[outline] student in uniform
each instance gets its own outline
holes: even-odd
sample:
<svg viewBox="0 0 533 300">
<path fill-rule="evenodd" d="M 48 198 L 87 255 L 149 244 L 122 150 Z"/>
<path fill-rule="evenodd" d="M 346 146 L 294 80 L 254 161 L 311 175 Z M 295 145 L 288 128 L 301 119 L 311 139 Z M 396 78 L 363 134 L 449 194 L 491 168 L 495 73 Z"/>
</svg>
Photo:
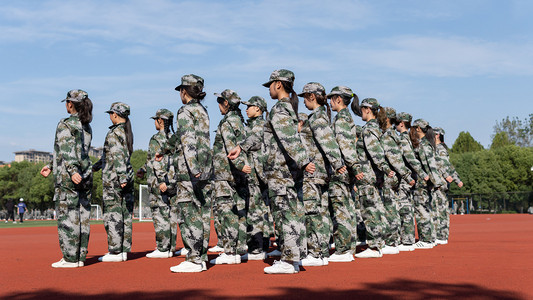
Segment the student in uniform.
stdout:
<svg viewBox="0 0 533 300">
<path fill-rule="evenodd" d="M 149 188 L 149 198 L 156 239 L 156 249 L 145 256 L 149 258 L 167 258 L 172 257 L 176 245 L 177 223 L 177 216 L 173 216 L 178 212 L 171 209 L 171 199 L 176 195 L 175 188 L 172 184 L 174 177 L 171 158 L 170 154 L 165 155 L 161 161 L 155 161 L 155 153 L 161 153 L 163 148 L 174 131 L 173 126 L 173 113 L 166 109 L 159 109 L 153 117 L 157 133 L 151 137 L 147 154 L 147 161 L 144 166 L 137 172 L 137 176 L 142 178 L 147 173 L 147 181 Z"/>
<path fill-rule="evenodd" d="M 54 174 L 54 200 L 58 217 L 58 232 L 60 248 L 63 256 L 59 261 L 52 264 L 52 268 L 72 268 L 83 267 L 86 259 L 90 230 L 90 225 L 89 221 L 90 213 L 91 191 L 93 186 L 91 163 L 89 153 L 92 137 L 92 130 L 90 124 L 92 120 L 92 111 L 93 105 L 86 92 L 82 90 L 70 90 L 64 100 L 67 112 L 70 116 L 60 121 L 57 126 L 54 144 L 53 163 L 43 167 L 40 172 L 44 177 L 48 177 L 53 170 Z"/>
<path fill-rule="evenodd" d="M 116 102 L 111 105 L 111 109 L 105 112 L 109 114 L 112 125 L 105 139 L 103 155 L 100 160 L 93 165 L 93 172 L 102 169 L 103 199 L 103 213 L 104 223 L 107 234 L 109 253 L 99 258 L 100 261 L 107 262 L 119 262 L 127 260 L 127 253 L 131 251 L 132 235 L 133 191 L 133 172 L 130 160 L 131 155 L 133 151 L 133 135 L 129 118 L 130 112 L 130 106 L 124 103 Z"/>
</svg>

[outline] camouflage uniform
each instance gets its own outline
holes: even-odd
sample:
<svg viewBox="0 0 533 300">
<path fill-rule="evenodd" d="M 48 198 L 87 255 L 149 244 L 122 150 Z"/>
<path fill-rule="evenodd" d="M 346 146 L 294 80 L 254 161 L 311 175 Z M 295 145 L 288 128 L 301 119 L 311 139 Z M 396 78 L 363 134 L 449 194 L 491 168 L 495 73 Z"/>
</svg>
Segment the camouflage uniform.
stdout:
<svg viewBox="0 0 533 300">
<path fill-rule="evenodd" d="M 352 189 L 355 211 L 356 235 L 358 242 L 366 242 L 366 229 L 362 215 L 362 209 L 361 198 L 358 190 L 356 191 Z M 363 173 L 366 177 L 372 172 L 370 164 L 366 162 L 361 159 L 361 154 L 364 153 L 364 145 L 362 141 L 361 135 L 362 131 L 362 127 L 356 124 L 356 141 L 355 145 L 357 157 L 359 164 L 359 171 Z M 357 181 L 356 186 L 360 185 Z"/>
<path fill-rule="evenodd" d="M 385 244 L 394 247 L 401 243 L 400 236 L 401 221 L 400 217 L 398 204 L 399 200 L 399 195 L 398 195 L 400 183 L 408 184 L 411 180 L 411 172 L 404 163 L 402 150 L 399 146 L 400 141 L 401 140 L 392 127 L 387 128 L 381 137 L 381 141 L 387 161 L 391 169 L 395 171 L 395 176 L 392 177 L 384 176 L 383 196 L 383 200 L 386 211 L 386 218 L 388 221 L 388 227 L 385 233 Z M 385 108 L 387 116 L 390 119 L 395 118 L 396 112 L 391 108 Z"/>
<path fill-rule="evenodd" d="M 63 254 L 63 259 L 68 262 L 84 262 L 86 258 L 90 231 L 90 208 L 92 184 L 92 178 L 91 161 L 88 155 L 92 138 L 92 131 L 89 124 L 82 125 L 76 112 L 68 118 L 63 119 L 58 123 L 55 136 L 53 158 L 52 164 L 48 166 L 54 173 L 54 200 L 56 207 L 58 222 L 58 232 L 60 248 Z M 82 101 L 88 94 L 81 90 L 71 90 L 65 100 L 73 101 Z M 74 184 L 70 177 L 76 173 L 81 174 L 82 180 L 81 184 Z"/>
<path fill-rule="evenodd" d="M 185 247 L 190 250 L 185 260 L 198 264 L 207 261 L 207 251 L 209 239 L 211 206 L 211 185 L 209 181 L 212 176 L 212 152 L 210 148 L 209 117 L 206 108 L 196 99 L 191 99 L 188 103 L 182 106 L 176 114 L 177 122 L 175 137 L 169 144 L 175 149 L 173 160 L 176 172 L 177 188 L 177 194 L 174 205 L 178 206 L 178 222 Z M 203 86 L 203 78 L 191 74 L 182 77 L 182 85 L 175 87 L 177 91 L 184 85 L 198 85 L 202 90 Z M 201 174 L 197 179 L 196 174 Z"/>
<path fill-rule="evenodd" d="M 246 157 L 240 156 L 233 161 L 229 160 L 227 156 L 230 150 L 237 146 L 244 138 L 245 131 L 241 117 L 235 110 L 231 110 L 232 107 L 238 107 L 241 98 L 233 90 L 225 90 L 220 94 L 214 94 L 220 99 L 227 100 L 230 106 L 230 110 L 224 116 L 218 126 L 213 147 L 213 163 L 214 169 L 215 199 L 214 203 L 215 207 L 216 216 L 221 224 L 221 230 L 220 234 L 223 242 L 224 252 L 229 255 L 243 254 L 246 242 L 246 207 L 247 195 L 243 195 L 242 190 L 237 187 L 244 186 L 247 188 L 247 176 L 242 171 L 245 165 L 249 165 Z"/>
<path fill-rule="evenodd" d="M 149 198 L 156 238 L 157 249 L 161 252 L 175 251 L 177 230 L 177 210 L 171 210 L 170 203 L 171 198 L 175 195 L 174 188 L 175 182 L 171 183 L 174 178 L 174 171 L 170 154 L 165 155 L 161 161 L 154 160 L 156 153 L 163 153 L 162 149 L 166 144 L 168 139 L 166 134 L 162 128 L 158 133 L 154 134 L 150 140 L 147 155 L 147 161 L 145 165 L 145 169 L 147 174 L 147 181 L 149 188 Z M 172 113 L 165 109 L 160 109 L 152 119 L 157 119 L 164 118 L 168 119 L 173 117 Z M 163 194 L 158 187 L 164 183 L 167 185 L 167 191 Z"/>
<path fill-rule="evenodd" d="M 414 218 L 413 193 L 415 188 L 404 182 L 400 182 L 399 197 L 399 212 L 401 219 L 401 226 L 400 230 L 401 242 L 404 245 L 411 245 L 415 243 L 415 225 Z M 411 170 L 412 178 L 416 180 L 417 184 L 421 184 L 427 175 L 422 168 L 420 161 L 416 158 L 411 140 L 408 131 L 400 133 L 399 146 L 402 150 L 402 154 L 405 165 Z M 411 122 L 411 115 L 404 113 L 397 114 L 398 121 L 402 121 Z"/>
<path fill-rule="evenodd" d="M 358 186 L 360 196 L 363 209 L 363 217 L 367 231 L 367 242 L 370 248 L 383 248 L 385 243 L 383 233 L 387 227 L 387 221 L 385 217 L 385 210 L 378 188 L 383 185 L 384 174 L 388 174 L 391 170 L 386 160 L 384 151 L 380 141 L 381 133 L 378 123 L 376 119 L 371 119 L 363 126 L 362 139 L 363 147 L 360 156 L 361 160 L 370 162 L 373 175 L 366 173 Z M 368 98 L 362 101 L 361 106 L 379 107 L 379 105 L 376 99 Z"/>
<path fill-rule="evenodd" d="M 259 143 L 248 150 L 247 155 L 248 162 L 251 163 L 252 173 L 248 176 L 249 198 L 249 204 L 247 216 L 247 230 L 250 237 L 248 252 L 256 254 L 268 249 L 269 244 L 264 242 L 273 231 L 272 225 L 269 219 L 270 210 L 268 206 L 268 197 L 267 193 L 266 181 L 263 170 L 264 158 L 264 143 Z M 261 116 L 248 119 L 246 130 L 246 137 L 255 135 L 257 139 L 263 140 L 263 136 L 265 121 L 261 114 Z M 247 102 L 241 102 L 248 106 L 256 106 L 260 108 L 262 112 L 267 110 L 266 102 L 262 97 L 254 96 Z"/>
<path fill-rule="evenodd" d="M 127 147 L 125 128 L 125 123 L 119 123 L 109 127 L 109 131 L 106 135 L 102 157 L 93 167 L 93 171 L 102 169 L 104 223 L 108 239 L 108 249 L 110 254 L 126 253 L 131 251 L 132 233 L 133 193 L 133 171 L 130 162 L 130 158 L 131 154 Z M 123 103 L 115 102 L 107 113 L 116 113 L 123 116 L 129 115 L 129 106 Z M 124 188 L 120 187 L 122 183 L 127 183 Z"/>
</svg>

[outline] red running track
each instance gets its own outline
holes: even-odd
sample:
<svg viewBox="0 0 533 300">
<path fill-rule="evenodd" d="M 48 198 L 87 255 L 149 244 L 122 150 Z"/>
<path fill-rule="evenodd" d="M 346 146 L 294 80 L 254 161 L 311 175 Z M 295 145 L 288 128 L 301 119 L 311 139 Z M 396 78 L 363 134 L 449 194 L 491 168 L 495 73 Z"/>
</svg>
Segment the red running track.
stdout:
<svg viewBox="0 0 533 300">
<path fill-rule="evenodd" d="M 206 272 L 191 274 L 178 274 L 169 272 L 169 267 L 184 261 L 183 257 L 164 259 L 149 259 L 143 256 L 155 248 L 153 223 L 135 223 L 133 230 L 133 253 L 127 262 L 115 263 L 100 263 L 96 258 L 107 252 L 106 236 L 103 225 L 92 225 L 88 260 L 85 267 L 74 269 L 53 269 L 49 265 L 61 258 L 55 227 L 43 227 L 0 229 L 0 299 L 52 299 L 71 298 L 94 299 L 116 299 L 129 298 L 164 299 L 172 297 L 183 299 L 228 299 L 243 298 L 264 299 L 313 298 L 332 299 L 361 298 L 366 299 L 426 299 L 430 298 L 449 299 L 465 298 L 472 299 L 533 299 L 533 215 L 466 215 L 452 216 L 450 244 L 430 249 L 384 256 L 380 259 L 358 259 L 350 263 L 332 263 L 325 267 L 307 267 L 297 275 L 264 275 L 263 270 L 267 263 L 260 261 L 232 265 L 210 266 Z M 211 246 L 216 243 L 212 234 Z"/>
</svg>

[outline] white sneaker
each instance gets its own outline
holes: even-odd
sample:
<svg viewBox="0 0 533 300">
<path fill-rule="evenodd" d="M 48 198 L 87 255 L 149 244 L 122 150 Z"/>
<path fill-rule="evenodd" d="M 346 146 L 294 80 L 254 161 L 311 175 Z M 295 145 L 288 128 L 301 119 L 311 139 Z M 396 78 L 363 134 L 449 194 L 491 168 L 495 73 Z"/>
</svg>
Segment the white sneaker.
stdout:
<svg viewBox="0 0 533 300">
<path fill-rule="evenodd" d="M 174 255 L 177 256 L 186 256 L 189 252 L 189 250 L 185 248 L 181 248 L 181 249 L 175 252 Z"/>
<path fill-rule="evenodd" d="M 202 271 L 206 271 L 207 269 L 206 262 L 204 261 L 202 261 Z"/>
<path fill-rule="evenodd" d="M 414 244 L 415 249 L 432 249 L 434 247 L 432 243 L 425 242 L 421 241 L 418 242 Z"/>
<path fill-rule="evenodd" d="M 415 250 L 415 246 L 413 245 L 405 245 L 401 244 L 403 245 L 398 246 L 399 251 L 413 251 Z"/>
<path fill-rule="evenodd" d="M 323 259 L 322 257 L 323 266 L 325 266 L 329 265 L 329 259 L 328 257 L 324 257 Z"/>
<path fill-rule="evenodd" d="M 18 222 L 14 221 L 13 220 L 13 224 L 16 224 Z"/>
<path fill-rule="evenodd" d="M 329 246 L 330 250 L 334 250 L 336 248 L 335 243 L 331 243 Z"/>
<path fill-rule="evenodd" d="M 122 261 L 127 261 L 127 258 L 128 254 L 129 253 L 125 252 L 120 253 L 122 254 Z"/>
<path fill-rule="evenodd" d="M 152 252 L 146 254 L 146 257 L 151 258 L 168 258 L 172 257 L 173 252 L 169 251 L 162 252 L 157 249 Z"/>
<path fill-rule="evenodd" d="M 185 273 L 202 272 L 203 270 L 203 265 L 202 263 L 198 264 L 192 262 L 186 261 L 184 261 L 178 265 L 171 267 L 170 268 L 171 272 L 180 273 Z"/>
<path fill-rule="evenodd" d="M 268 253 L 267 256 L 270 257 L 276 256 L 279 257 L 281 256 L 281 252 L 279 250 L 275 249 L 274 250 Z"/>
<path fill-rule="evenodd" d="M 398 247 L 388 246 L 387 245 L 382 249 L 381 250 L 382 254 L 399 254 L 399 252 L 400 252 Z"/>
<path fill-rule="evenodd" d="M 63 259 L 63 258 L 59 261 L 51 264 L 51 266 L 54 268 L 75 268 L 79 267 L 79 262 L 68 262 Z"/>
<path fill-rule="evenodd" d="M 246 261 L 255 260 L 264 260 L 266 256 L 266 253 L 264 252 L 260 252 L 262 253 L 255 254 L 251 253 L 247 253 L 241 256 L 241 259 Z"/>
<path fill-rule="evenodd" d="M 354 258 L 352 254 L 349 251 L 343 254 L 339 254 L 335 253 L 329 256 L 328 262 L 350 262 L 354 260 Z"/>
<path fill-rule="evenodd" d="M 123 258 L 123 253 L 116 254 L 112 254 L 108 253 L 103 256 L 98 258 L 99 261 L 104 262 L 120 262 L 124 261 Z"/>
<path fill-rule="evenodd" d="M 210 260 L 210 263 L 214 265 L 227 264 L 240 264 L 241 262 L 241 256 L 236 254 L 234 255 L 229 255 L 225 253 L 222 253 L 215 259 Z"/>
<path fill-rule="evenodd" d="M 304 266 L 323 266 L 324 264 L 322 259 L 320 258 L 316 258 L 310 254 L 308 254 L 306 258 L 302 259 L 299 263 L 299 265 Z"/>
<path fill-rule="evenodd" d="M 78 267 L 84 267 L 84 262 L 82 261 L 78 261 Z"/>
<path fill-rule="evenodd" d="M 208 252 L 224 252 L 224 248 L 221 247 L 217 245 L 213 247 L 208 249 Z"/>
<path fill-rule="evenodd" d="M 355 254 L 355 257 L 358 258 L 381 258 L 383 254 L 382 253 L 380 250 L 373 250 L 369 248 L 367 248 L 367 249 L 359 253 Z M 331 262 L 331 259 L 330 260 Z"/>
<path fill-rule="evenodd" d="M 5 222 L 6 223 L 8 223 L 7 219 Z"/>
<path fill-rule="evenodd" d="M 364 241 L 358 241 L 356 242 L 356 246 L 362 246 L 367 245 L 366 240 Z"/>
<path fill-rule="evenodd" d="M 440 240 L 438 239 L 434 242 L 438 245 L 444 245 L 448 244 L 448 240 Z"/>
<path fill-rule="evenodd" d="M 297 262 L 293 263 L 289 263 L 284 261 L 274 261 L 274 265 L 267 267 L 264 268 L 264 272 L 267 274 L 291 274 L 298 273 L 299 271 L 299 267 Z"/>
</svg>

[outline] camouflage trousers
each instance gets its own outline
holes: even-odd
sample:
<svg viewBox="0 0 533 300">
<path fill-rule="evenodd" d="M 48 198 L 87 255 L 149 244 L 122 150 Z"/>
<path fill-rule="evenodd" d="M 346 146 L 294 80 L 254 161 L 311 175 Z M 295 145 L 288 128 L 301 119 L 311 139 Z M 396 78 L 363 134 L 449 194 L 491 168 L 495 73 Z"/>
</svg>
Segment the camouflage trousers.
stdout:
<svg viewBox="0 0 533 300">
<path fill-rule="evenodd" d="M 103 189 L 103 219 L 105 228 L 107 233 L 108 245 L 108 249 L 110 254 L 126 253 L 131 251 L 132 241 L 132 223 L 133 205 L 132 184 L 128 184 L 123 190 L 118 190 L 113 188 L 105 187 Z"/>
<path fill-rule="evenodd" d="M 275 224 L 279 233 L 278 239 L 280 247 L 282 261 L 298 261 L 306 255 L 307 251 L 306 246 L 305 217 L 302 200 L 298 198 L 298 194 L 296 188 L 289 183 L 281 180 L 273 184 L 269 184 L 269 194 L 272 207 L 272 212 Z"/>
<path fill-rule="evenodd" d="M 258 184 L 250 183 L 249 186 L 249 205 L 246 219 L 248 238 L 248 252 L 256 254 L 262 252 L 266 247 L 263 245 L 264 237 L 268 237 L 268 212 L 269 208 L 267 207 Z"/>
<path fill-rule="evenodd" d="M 366 229 L 366 237 L 367 243 L 370 248 L 382 249 L 385 245 L 383 233 L 387 226 L 387 221 L 385 217 L 385 209 L 379 192 L 373 184 L 363 185 L 359 186 L 359 194 L 362 207 L 362 215 Z"/>
<path fill-rule="evenodd" d="M 434 209 L 436 216 L 434 221 L 436 234 L 435 235 L 436 239 L 443 240 L 447 240 L 449 235 L 449 203 L 448 199 L 446 195 L 446 187 L 442 187 L 437 189 L 433 193 L 433 198 L 435 199 L 434 203 L 435 203 Z"/>
<path fill-rule="evenodd" d="M 333 237 L 335 244 L 337 254 L 343 254 L 350 250 L 355 250 L 356 232 L 356 227 L 355 220 L 352 214 L 353 210 L 350 206 L 353 206 L 351 197 L 351 193 L 349 189 L 349 185 L 345 183 L 337 181 L 333 181 L 329 183 L 328 195 L 331 207 L 331 216 L 334 227 L 333 233 Z"/>
<path fill-rule="evenodd" d="M 414 191 L 413 195 L 414 203 L 415 216 L 417 227 L 418 232 L 419 240 L 425 242 L 433 242 L 434 222 L 433 224 L 432 213 L 431 198 L 427 187 L 421 186 L 417 186 Z"/>
<path fill-rule="evenodd" d="M 400 234 L 401 244 L 406 245 L 411 245 L 415 243 L 415 223 L 414 219 L 413 196 L 413 190 L 411 186 L 407 184 L 402 183 L 398 192 L 399 202 L 398 200 L 400 219 L 401 223 L 400 230 Z"/>
<path fill-rule="evenodd" d="M 354 203 L 354 213 L 356 228 L 356 241 L 363 242 L 367 241 L 366 240 L 366 229 L 362 215 L 362 208 L 360 196 L 358 190 L 356 193 L 355 190 L 352 194 L 352 198 Z"/>
<path fill-rule="evenodd" d="M 172 217 L 172 211 L 169 205 L 164 205 L 162 206 L 155 206 L 151 207 L 152 216 L 155 233 L 157 249 L 162 252 L 175 251 L 176 241 L 177 227 L 173 226 Z"/>
<path fill-rule="evenodd" d="M 206 182 L 179 181 L 177 184 L 177 194 L 172 205 L 177 206 L 178 216 L 178 222 L 184 247 L 189 250 L 186 260 L 198 264 L 203 261 L 207 261 L 207 252 L 209 241 L 211 209 L 211 184 Z"/>
<path fill-rule="evenodd" d="M 323 257 L 329 257 L 329 242 L 332 230 L 332 224 L 329 213 L 328 206 L 328 184 L 318 184 L 304 179 L 302 191 L 305 216 L 305 225 L 307 241 L 307 250 L 309 254 L 316 258 Z"/>
<path fill-rule="evenodd" d="M 233 186 L 227 181 L 215 181 L 215 200 L 213 205 L 214 207 L 215 219 L 217 219 L 220 224 L 220 238 L 222 241 L 222 246 L 226 254 L 231 255 L 240 254 L 238 249 L 239 243 L 239 238 L 246 234 L 246 230 L 239 224 L 240 221 L 244 222 L 243 218 L 244 210 L 239 211 L 237 203 L 242 200 Z M 246 243 L 246 238 L 244 238 L 244 243 Z M 244 233 L 240 232 L 244 229 Z"/>
<path fill-rule="evenodd" d="M 385 217 L 387 220 L 387 226 L 384 235 L 385 244 L 394 247 L 399 245 L 400 241 L 400 233 L 401 221 L 399 212 L 398 207 L 398 194 L 392 187 L 385 185 L 383 188 L 383 202 L 385 210 Z"/>
<path fill-rule="evenodd" d="M 86 258 L 90 232 L 90 224 L 89 220 L 90 214 L 90 207 L 91 191 L 76 191 L 58 188 L 55 188 L 55 193 L 54 198 L 56 206 L 59 242 L 61 251 L 62 251 L 64 260 L 68 262 L 86 261 Z"/>
</svg>

